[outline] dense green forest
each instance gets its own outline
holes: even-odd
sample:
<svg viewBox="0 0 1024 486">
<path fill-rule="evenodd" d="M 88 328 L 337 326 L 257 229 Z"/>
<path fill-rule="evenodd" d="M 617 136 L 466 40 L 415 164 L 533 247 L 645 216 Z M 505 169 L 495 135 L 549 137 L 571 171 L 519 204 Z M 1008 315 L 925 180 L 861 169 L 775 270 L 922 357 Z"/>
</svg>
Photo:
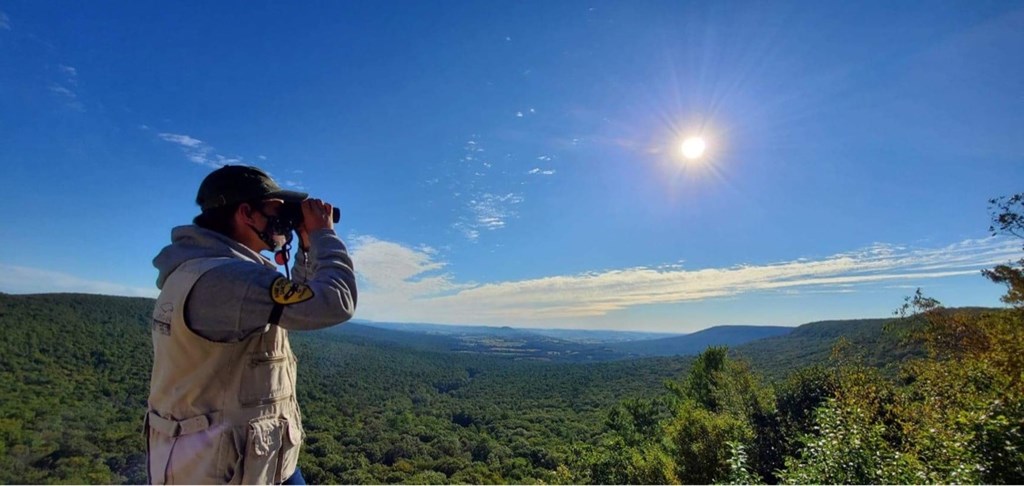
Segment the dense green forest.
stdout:
<svg viewBox="0 0 1024 486">
<path fill-rule="evenodd" d="M 355 328 L 350 334 L 333 330 L 293 335 L 293 346 L 300 361 L 299 390 L 308 435 L 300 465 L 311 482 L 550 482 L 570 443 L 600 435 L 607 409 L 626 397 L 657 395 L 664 381 L 681 375 L 692 358 L 665 358 L 585 364 L 561 364 L 513 360 L 508 358 L 424 351 L 396 345 L 389 340 L 374 340 L 371 330 Z M 0 390 L 0 483 L 72 482 L 99 483 L 146 482 L 141 420 L 145 406 L 151 362 L 149 326 L 153 300 L 70 294 L 18 296 L 0 294 Z"/>
<path fill-rule="evenodd" d="M 308 482 L 323 483 L 1024 483 L 1024 259 L 983 272 L 992 282 L 1006 286 L 1006 309 L 948 309 L 919 291 L 907 300 L 894 319 L 812 323 L 786 334 L 728 349 L 712 347 L 696 357 L 649 358 L 587 363 L 529 361 L 508 356 L 443 352 L 402 345 L 399 338 L 378 339 L 365 326 L 294 335 L 293 345 L 300 361 L 299 392 L 308 436 L 300 462 Z M 0 483 L 141 483 L 146 481 L 141 419 L 145 408 L 151 361 L 149 323 L 153 300 L 69 294 L 0 297 Z M 993 201 L 999 212 L 992 232 L 1024 236 L 1024 195 Z"/>
<path fill-rule="evenodd" d="M 692 358 L 654 358 L 583 364 L 534 362 L 475 355 L 423 351 L 372 339 L 372 329 L 295 334 L 294 346 L 301 363 L 299 391 L 308 435 L 301 463 L 308 481 L 352 483 L 713 482 L 732 477 L 748 482 L 787 480 L 774 473 L 799 456 L 813 428 L 814 409 L 834 402 L 841 383 L 848 388 L 865 385 L 850 380 L 875 380 L 875 386 L 900 389 L 882 373 L 898 362 L 879 363 L 879 355 L 910 359 L 923 353 L 902 353 L 910 322 L 885 329 L 885 320 L 813 323 L 797 329 L 789 336 L 751 343 L 730 354 L 716 348 L 701 355 L 692 369 Z M 0 483 L 82 482 L 93 483 L 145 482 L 141 427 L 151 360 L 148 325 L 152 300 L 69 294 L 13 296 L 0 294 L 0 328 L 6 338 L 0 344 Z M 690 468 L 706 471 L 695 477 L 672 457 L 685 457 L 678 447 L 693 446 Z M 744 363 L 754 362 L 770 376 L 790 376 L 785 381 L 767 382 Z M 958 311 L 984 319 L 1011 311 Z M 840 336 L 846 348 L 832 349 Z M 812 362 L 820 366 L 792 372 Z"/>
</svg>

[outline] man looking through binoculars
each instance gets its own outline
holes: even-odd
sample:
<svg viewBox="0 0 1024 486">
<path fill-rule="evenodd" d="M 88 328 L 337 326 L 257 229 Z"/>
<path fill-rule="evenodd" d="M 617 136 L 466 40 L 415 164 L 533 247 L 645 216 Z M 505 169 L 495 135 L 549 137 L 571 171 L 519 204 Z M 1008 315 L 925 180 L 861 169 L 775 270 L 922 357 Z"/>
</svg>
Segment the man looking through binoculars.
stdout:
<svg viewBox="0 0 1024 486">
<path fill-rule="evenodd" d="M 149 478 L 153 484 L 270 483 L 305 484 L 297 464 L 303 433 L 295 391 L 297 363 L 288 339 L 288 330 L 313 330 L 342 323 L 353 317 L 357 296 L 352 262 L 333 228 L 338 216 L 331 205 L 298 192 L 284 190 L 265 172 L 255 167 L 226 166 L 209 173 L 200 186 L 196 200 L 202 211 L 192 225 L 173 228 L 170 243 L 152 262 L 159 271 L 157 285 L 161 291 L 154 308 L 152 326 L 154 356 L 149 403 L 145 424 Z M 293 231 L 299 234 L 300 250 L 289 278 L 259 252 L 272 249 L 286 256 Z"/>
</svg>

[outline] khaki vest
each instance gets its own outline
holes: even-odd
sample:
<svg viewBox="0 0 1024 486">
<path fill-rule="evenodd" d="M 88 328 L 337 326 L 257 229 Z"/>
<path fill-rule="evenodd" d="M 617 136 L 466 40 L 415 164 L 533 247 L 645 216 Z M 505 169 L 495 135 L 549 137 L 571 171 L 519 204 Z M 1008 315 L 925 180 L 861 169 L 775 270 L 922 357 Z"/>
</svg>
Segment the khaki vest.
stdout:
<svg viewBox="0 0 1024 486">
<path fill-rule="evenodd" d="M 214 342 L 196 334 L 186 325 L 184 313 L 186 300 L 198 278 L 214 267 L 237 260 L 229 258 L 193 259 L 181 265 L 166 280 L 154 309 L 152 327 L 154 361 L 145 430 L 148 441 L 148 468 L 152 484 L 260 484 L 279 483 L 291 476 L 296 468 L 302 437 L 301 417 L 295 397 L 296 359 L 291 350 L 286 330 L 271 324 L 236 343 Z"/>
</svg>

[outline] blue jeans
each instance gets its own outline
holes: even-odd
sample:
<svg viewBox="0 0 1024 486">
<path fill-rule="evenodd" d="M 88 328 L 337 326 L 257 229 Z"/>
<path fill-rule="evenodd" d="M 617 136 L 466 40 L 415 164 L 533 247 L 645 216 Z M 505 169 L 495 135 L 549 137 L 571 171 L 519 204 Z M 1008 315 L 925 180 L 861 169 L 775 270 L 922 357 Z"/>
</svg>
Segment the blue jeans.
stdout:
<svg viewBox="0 0 1024 486">
<path fill-rule="evenodd" d="M 301 472 L 300 468 L 296 467 L 294 474 L 282 483 L 282 485 L 305 485 L 307 484 Z"/>
</svg>

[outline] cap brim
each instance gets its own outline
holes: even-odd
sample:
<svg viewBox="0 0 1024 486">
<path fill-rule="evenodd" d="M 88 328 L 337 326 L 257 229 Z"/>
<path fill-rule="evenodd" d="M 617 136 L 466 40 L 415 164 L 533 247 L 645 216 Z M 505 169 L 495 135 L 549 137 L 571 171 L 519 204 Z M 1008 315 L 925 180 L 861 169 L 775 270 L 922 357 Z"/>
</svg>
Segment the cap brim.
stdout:
<svg viewBox="0 0 1024 486">
<path fill-rule="evenodd" d="M 270 192 L 264 196 L 264 199 L 281 199 L 287 202 L 300 202 L 306 200 L 308 197 L 308 193 L 285 190 Z"/>
</svg>

